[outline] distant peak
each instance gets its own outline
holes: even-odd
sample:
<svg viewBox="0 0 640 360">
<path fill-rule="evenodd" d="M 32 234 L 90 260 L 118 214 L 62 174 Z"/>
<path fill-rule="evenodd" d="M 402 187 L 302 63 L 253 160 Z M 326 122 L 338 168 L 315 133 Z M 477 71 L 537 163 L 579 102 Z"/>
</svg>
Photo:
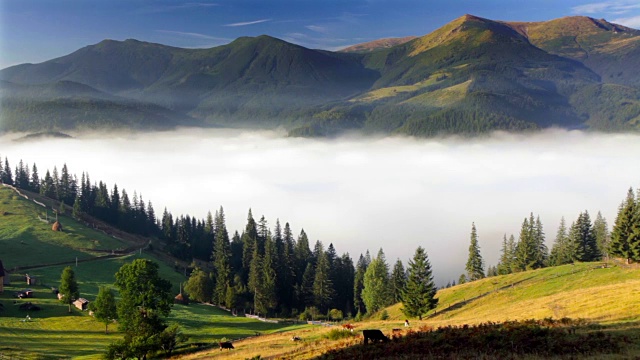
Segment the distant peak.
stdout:
<svg viewBox="0 0 640 360">
<path fill-rule="evenodd" d="M 458 19 L 465 21 L 488 21 L 488 19 L 487 19 L 470 14 L 466 14 L 461 17 Z"/>
</svg>

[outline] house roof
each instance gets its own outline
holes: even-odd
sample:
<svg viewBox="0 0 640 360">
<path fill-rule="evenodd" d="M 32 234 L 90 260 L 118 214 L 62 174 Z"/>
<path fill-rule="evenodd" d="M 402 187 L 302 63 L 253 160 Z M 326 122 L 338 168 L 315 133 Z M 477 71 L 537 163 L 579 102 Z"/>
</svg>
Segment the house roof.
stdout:
<svg viewBox="0 0 640 360">
<path fill-rule="evenodd" d="M 74 302 L 79 302 L 83 304 L 89 303 L 89 301 L 88 300 L 83 298 L 80 298 L 78 299 Z"/>
</svg>

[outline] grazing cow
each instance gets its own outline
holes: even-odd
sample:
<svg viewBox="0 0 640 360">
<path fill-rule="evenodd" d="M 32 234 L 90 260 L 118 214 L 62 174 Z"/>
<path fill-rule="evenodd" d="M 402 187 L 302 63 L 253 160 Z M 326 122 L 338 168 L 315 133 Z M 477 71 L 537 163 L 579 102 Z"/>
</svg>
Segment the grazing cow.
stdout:
<svg viewBox="0 0 640 360">
<path fill-rule="evenodd" d="M 368 344 L 368 341 L 371 340 L 372 342 L 379 341 L 385 342 L 389 341 L 389 337 L 388 339 L 379 329 L 375 329 L 371 330 L 363 330 L 364 342 L 364 344 Z"/>
<path fill-rule="evenodd" d="M 301 338 L 297 336 L 293 336 L 291 339 L 291 341 L 301 341 Z"/>
<path fill-rule="evenodd" d="M 342 326 L 343 330 L 348 330 L 352 332 L 353 332 L 354 327 L 355 329 L 354 325 L 347 323 L 349 324 L 343 324 Z"/>
<path fill-rule="evenodd" d="M 219 346 L 221 351 L 224 349 L 228 349 L 229 350 L 234 349 L 234 347 L 231 342 L 219 342 Z"/>
</svg>

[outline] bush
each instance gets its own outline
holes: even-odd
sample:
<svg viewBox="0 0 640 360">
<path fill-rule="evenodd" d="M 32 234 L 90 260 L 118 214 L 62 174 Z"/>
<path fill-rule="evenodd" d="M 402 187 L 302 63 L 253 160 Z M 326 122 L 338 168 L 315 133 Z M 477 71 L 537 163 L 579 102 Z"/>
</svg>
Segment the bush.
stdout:
<svg viewBox="0 0 640 360">
<path fill-rule="evenodd" d="M 354 321 L 358 322 L 362 321 L 363 317 L 363 314 L 359 311 L 358 311 L 354 319 Z"/>
<path fill-rule="evenodd" d="M 380 319 L 383 320 L 387 320 L 389 319 L 389 315 L 386 309 L 384 309 L 380 314 Z"/>
<path fill-rule="evenodd" d="M 341 310 L 335 309 L 331 309 L 328 314 L 328 318 L 331 320 L 335 320 L 339 321 L 343 319 L 344 318 L 343 313 Z"/>
<path fill-rule="evenodd" d="M 323 335 L 324 338 L 331 340 L 337 340 L 346 338 L 355 337 L 356 335 L 354 332 L 348 331 L 341 329 L 332 329 L 332 330 L 327 333 L 327 334 Z"/>
</svg>

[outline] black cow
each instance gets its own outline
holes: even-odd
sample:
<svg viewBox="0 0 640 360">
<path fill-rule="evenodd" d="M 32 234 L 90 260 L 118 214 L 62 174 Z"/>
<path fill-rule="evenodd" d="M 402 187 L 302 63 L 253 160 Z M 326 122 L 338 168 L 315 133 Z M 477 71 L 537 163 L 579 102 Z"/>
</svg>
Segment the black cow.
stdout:
<svg viewBox="0 0 640 360">
<path fill-rule="evenodd" d="M 364 344 L 368 344 L 369 340 L 373 341 L 371 342 L 380 341 L 385 342 L 389 341 L 389 338 L 388 338 L 383 334 L 381 330 L 375 329 L 371 330 L 363 330 L 364 342 Z"/>
<path fill-rule="evenodd" d="M 231 342 L 219 342 L 219 346 L 221 351 L 224 349 L 230 349 L 228 350 L 234 349 L 234 347 Z"/>
</svg>

